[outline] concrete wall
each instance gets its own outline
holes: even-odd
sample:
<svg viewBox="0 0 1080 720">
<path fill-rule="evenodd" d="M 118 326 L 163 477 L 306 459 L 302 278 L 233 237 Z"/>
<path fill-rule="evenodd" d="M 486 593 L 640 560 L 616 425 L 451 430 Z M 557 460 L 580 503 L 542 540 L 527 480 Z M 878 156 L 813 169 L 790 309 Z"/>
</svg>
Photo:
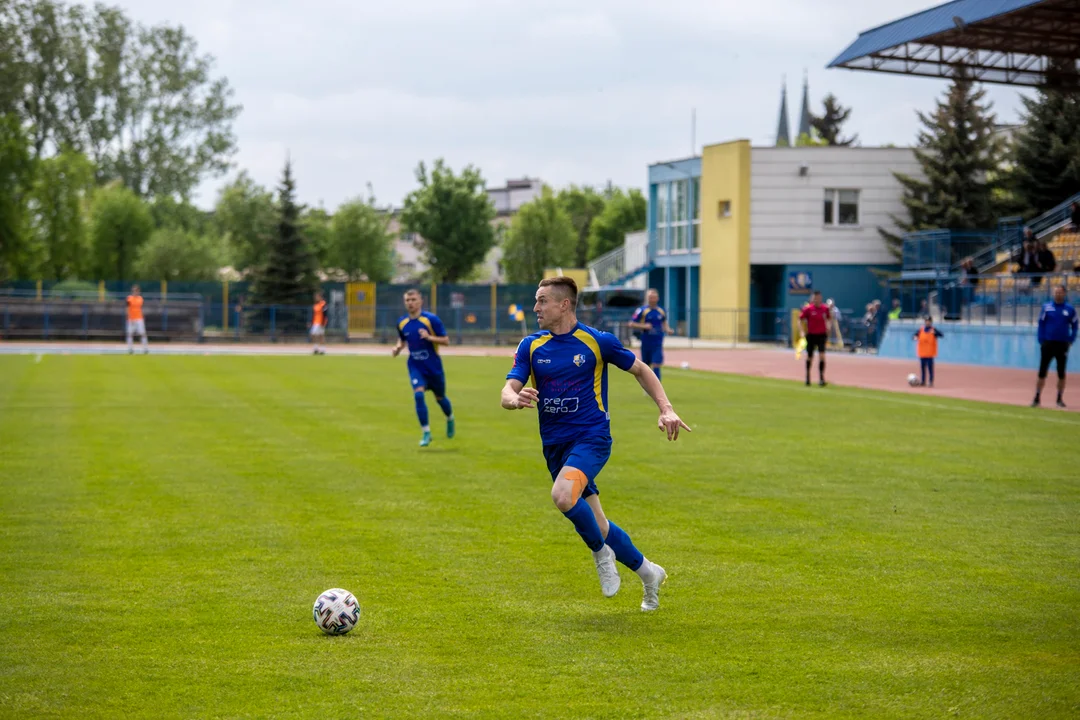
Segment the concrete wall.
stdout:
<svg viewBox="0 0 1080 720">
<path fill-rule="evenodd" d="M 879 226 L 896 229 L 888 215 L 907 216 L 901 202 L 902 189 L 893 171 L 922 178 L 921 170 L 910 148 L 864 148 L 818 147 L 788 148 L 754 147 L 751 154 L 751 264 L 892 264 L 896 261 L 887 251 L 877 230 Z M 857 225 L 826 225 L 824 221 L 824 198 L 826 189 L 859 190 L 859 221 Z M 801 166 L 806 166 L 806 175 L 800 175 Z"/>
<path fill-rule="evenodd" d="M 1033 384 L 1040 357 L 1036 325 L 965 325 L 941 323 L 936 325 L 943 335 L 938 344 L 939 352 L 938 361 L 943 362 L 1028 369 L 1032 370 Z M 915 342 L 912 337 L 922 323 L 901 320 L 891 322 L 887 328 L 879 349 L 879 355 L 883 357 L 916 359 Z M 1056 366 L 1049 371 L 1056 378 Z"/>
</svg>

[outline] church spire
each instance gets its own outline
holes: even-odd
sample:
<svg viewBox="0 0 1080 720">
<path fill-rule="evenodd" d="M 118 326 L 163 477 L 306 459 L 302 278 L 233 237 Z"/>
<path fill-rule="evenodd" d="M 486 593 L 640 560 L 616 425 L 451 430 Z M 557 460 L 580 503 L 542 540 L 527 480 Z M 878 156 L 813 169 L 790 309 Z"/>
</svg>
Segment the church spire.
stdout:
<svg viewBox="0 0 1080 720">
<path fill-rule="evenodd" d="M 786 77 L 783 81 L 781 102 L 779 119 L 775 144 L 778 147 L 791 147 L 791 142 L 788 115 L 786 84 Z"/>
<path fill-rule="evenodd" d="M 803 135 L 810 136 L 812 128 L 808 84 L 808 75 L 804 69 L 804 80 L 802 102 L 802 107 L 800 116 L 799 133 L 798 137 L 802 137 Z"/>
</svg>

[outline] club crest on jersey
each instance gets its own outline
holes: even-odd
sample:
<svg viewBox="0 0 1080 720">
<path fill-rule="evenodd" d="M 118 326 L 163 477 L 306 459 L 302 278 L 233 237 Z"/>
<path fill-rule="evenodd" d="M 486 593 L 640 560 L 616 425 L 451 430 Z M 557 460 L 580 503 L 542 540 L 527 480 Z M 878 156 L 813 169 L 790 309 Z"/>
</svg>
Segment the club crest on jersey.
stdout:
<svg viewBox="0 0 1080 720">
<path fill-rule="evenodd" d="M 585 362 L 585 354 L 578 354 L 574 356 L 573 361 L 576 366 L 581 367 Z"/>
</svg>

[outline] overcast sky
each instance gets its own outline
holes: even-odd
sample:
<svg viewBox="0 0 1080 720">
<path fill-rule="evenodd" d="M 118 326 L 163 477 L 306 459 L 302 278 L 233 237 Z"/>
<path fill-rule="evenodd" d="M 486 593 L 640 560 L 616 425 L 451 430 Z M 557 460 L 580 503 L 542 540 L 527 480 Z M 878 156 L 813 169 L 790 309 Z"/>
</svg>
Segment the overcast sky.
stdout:
<svg viewBox="0 0 1080 720">
<path fill-rule="evenodd" d="M 301 202 L 334 208 L 340 201 L 363 194 L 369 181 L 380 203 L 398 205 L 415 184 L 416 162 L 443 156 L 456 170 L 471 162 L 480 168 L 489 186 L 501 186 L 507 178 L 538 177 L 558 188 L 572 183 L 644 187 L 648 163 L 691 155 L 691 109 L 697 108 L 697 146 L 743 137 L 764 145 L 774 141 L 782 78 L 788 77 L 790 123 L 797 129 L 804 67 L 808 71 L 813 107 L 830 91 L 854 109 L 847 130 L 859 133 L 862 145 L 913 144 L 917 129 L 916 108 L 929 108 L 945 87 L 945 81 L 830 69 L 824 67 L 864 30 L 940 3 L 922 0 L 586 0 L 185 0 L 113 0 L 139 22 L 183 24 L 197 40 L 201 51 L 216 56 L 216 73 L 227 76 L 244 110 L 235 125 L 239 148 L 233 162 L 264 185 L 276 186 L 287 150 L 292 154 Z M 1014 88 L 989 87 L 1001 123 L 1015 121 L 1020 94 Z M 226 177 L 203 184 L 195 201 L 209 208 Z"/>
</svg>

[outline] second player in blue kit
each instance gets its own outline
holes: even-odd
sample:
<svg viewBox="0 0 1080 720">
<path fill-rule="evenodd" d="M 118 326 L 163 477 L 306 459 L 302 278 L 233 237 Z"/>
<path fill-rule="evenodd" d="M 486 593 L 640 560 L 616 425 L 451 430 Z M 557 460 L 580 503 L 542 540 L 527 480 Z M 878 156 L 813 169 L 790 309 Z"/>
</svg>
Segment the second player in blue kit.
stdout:
<svg viewBox="0 0 1080 720">
<path fill-rule="evenodd" d="M 434 394 L 437 402 L 447 418 L 447 438 L 453 438 L 455 434 L 455 422 L 450 401 L 446 396 L 446 382 L 442 362 L 438 350 L 439 345 L 449 345 L 449 339 L 443 324 L 437 315 L 423 310 L 423 300 L 419 290 L 411 289 L 404 294 L 404 303 L 408 313 L 400 318 L 397 326 L 399 339 L 392 352 L 395 357 L 407 346 L 409 353 L 407 365 L 417 414 L 422 430 L 421 447 L 427 447 L 432 440 L 425 394 L 428 389 Z"/>
<path fill-rule="evenodd" d="M 576 316 L 577 286 L 571 278 L 557 276 L 540 282 L 534 308 L 541 331 L 522 339 L 502 393 L 501 404 L 506 409 L 537 408 L 545 462 L 553 481 L 551 498 L 592 552 L 604 596 L 612 597 L 621 585 L 616 560 L 636 572 L 643 582 L 644 595 L 641 610 L 656 610 L 659 590 L 668 575 L 663 568 L 644 557 L 625 531 L 607 519 L 600 504 L 596 478 L 608 460 L 612 449 L 608 393 L 608 364 L 632 374 L 661 410 L 657 426 L 666 432 L 669 440 L 677 439 L 680 429 L 690 429 L 675 413 L 657 376 L 614 336 L 579 323 Z"/>
<path fill-rule="evenodd" d="M 647 293 L 647 304 L 637 309 L 632 316 L 627 326 L 640 332 L 641 350 L 641 360 L 652 369 L 658 379 L 661 378 L 661 368 L 664 362 L 663 347 L 664 338 L 666 334 L 674 334 L 667 320 L 666 311 L 658 305 L 659 297 L 658 291 L 650 288 Z"/>
</svg>

